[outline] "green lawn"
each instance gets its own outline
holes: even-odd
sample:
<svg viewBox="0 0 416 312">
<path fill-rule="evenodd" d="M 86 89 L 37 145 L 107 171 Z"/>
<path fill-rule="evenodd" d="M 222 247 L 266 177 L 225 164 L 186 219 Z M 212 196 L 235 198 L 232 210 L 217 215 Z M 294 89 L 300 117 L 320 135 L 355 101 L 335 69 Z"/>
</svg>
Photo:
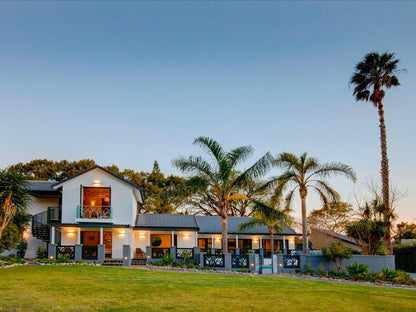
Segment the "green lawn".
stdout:
<svg viewBox="0 0 416 312">
<path fill-rule="evenodd" d="M 301 280 L 285 278 L 268 277 L 166 272 L 104 267 L 80 266 L 23 266 L 0 270 L 0 311 L 27 310 L 52 311 L 163 311 L 167 310 L 178 311 L 295 311 L 416 311 L 416 290 L 397 289 Z"/>
</svg>

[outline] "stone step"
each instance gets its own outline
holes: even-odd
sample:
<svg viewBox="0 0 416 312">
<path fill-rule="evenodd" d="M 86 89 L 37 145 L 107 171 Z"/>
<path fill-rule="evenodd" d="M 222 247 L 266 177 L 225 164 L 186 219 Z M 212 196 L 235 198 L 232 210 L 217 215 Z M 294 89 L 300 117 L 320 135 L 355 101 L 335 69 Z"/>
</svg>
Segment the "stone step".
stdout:
<svg viewBox="0 0 416 312">
<path fill-rule="evenodd" d="M 103 264 L 101 265 L 104 266 L 122 266 L 123 264 L 123 260 L 117 259 L 105 259 Z"/>
<path fill-rule="evenodd" d="M 145 265 L 147 264 L 147 260 L 145 259 L 134 259 L 134 257 L 131 261 L 131 265 Z"/>
</svg>

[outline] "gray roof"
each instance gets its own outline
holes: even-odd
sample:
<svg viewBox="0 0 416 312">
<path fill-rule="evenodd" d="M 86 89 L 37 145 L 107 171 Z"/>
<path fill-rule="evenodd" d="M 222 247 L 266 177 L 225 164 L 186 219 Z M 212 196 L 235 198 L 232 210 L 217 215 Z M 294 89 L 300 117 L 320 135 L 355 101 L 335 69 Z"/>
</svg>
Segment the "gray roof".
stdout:
<svg viewBox="0 0 416 312">
<path fill-rule="evenodd" d="M 57 182 L 55 181 L 41 181 L 31 180 L 29 181 L 28 182 L 29 186 L 28 189 L 30 192 L 37 193 L 52 193 L 59 194 L 59 193 L 55 188 L 54 190 L 53 185 Z"/>
<path fill-rule="evenodd" d="M 141 214 L 137 216 L 136 223 L 135 227 L 139 228 L 154 229 L 166 230 L 183 229 L 191 229 L 198 230 L 198 226 L 195 219 L 195 216 L 189 215 L 178 215 L 156 214 Z"/>
<path fill-rule="evenodd" d="M 201 234 L 221 234 L 221 217 L 217 216 L 203 216 L 181 215 L 153 214 L 141 214 L 137 216 L 135 228 L 168 230 L 189 229 L 197 230 Z M 228 217 L 228 234 L 247 234 L 268 235 L 269 233 L 266 226 L 259 226 L 244 232 L 238 232 L 238 226 L 242 223 L 246 222 L 252 218 L 247 217 Z M 283 233 L 279 233 L 277 234 L 297 235 L 293 230 L 288 227 L 285 227 Z"/>
<path fill-rule="evenodd" d="M 248 234 L 267 235 L 269 234 L 268 230 L 266 226 L 258 226 L 244 232 L 240 232 L 238 228 L 240 224 L 244 223 L 251 219 L 250 217 L 228 217 L 227 230 L 228 234 Z M 198 225 L 200 230 L 199 231 L 200 234 L 221 234 L 221 217 L 217 216 L 195 216 Z M 282 233 L 278 233 L 276 234 L 297 235 L 293 230 L 286 226 L 285 227 Z"/>
<path fill-rule="evenodd" d="M 345 235 L 331 231 L 326 229 L 316 228 L 312 228 L 312 230 L 313 230 L 324 233 L 329 236 L 339 239 L 352 244 L 359 245 L 356 240 Z"/>
</svg>

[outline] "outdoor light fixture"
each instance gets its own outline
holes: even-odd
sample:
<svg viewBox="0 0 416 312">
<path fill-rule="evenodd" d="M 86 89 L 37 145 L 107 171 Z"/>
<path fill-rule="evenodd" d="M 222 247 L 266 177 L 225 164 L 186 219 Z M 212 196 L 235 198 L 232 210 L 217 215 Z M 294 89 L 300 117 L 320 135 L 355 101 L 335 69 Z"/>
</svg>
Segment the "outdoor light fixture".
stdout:
<svg viewBox="0 0 416 312">
<path fill-rule="evenodd" d="M 101 185 L 101 181 L 97 179 L 93 181 L 95 187 L 96 186 L 100 186 Z"/>
<path fill-rule="evenodd" d="M 150 259 L 150 256 L 148 254 L 147 258 Z"/>
<path fill-rule="evenodd" d="M 50 259 L 53 260 L 55 258 L 52 256 L 50 256 Z"/>
<path fill-rule="evenodd" d="M 125 255 L 124 260 L 127 260 L 129 258 L 126 256 Z"/>
<path fill-rule="evenodd" d="M 279 263 L 279 267 L 282 267 L 284 265 L 281 263 Z"/>
</svg>

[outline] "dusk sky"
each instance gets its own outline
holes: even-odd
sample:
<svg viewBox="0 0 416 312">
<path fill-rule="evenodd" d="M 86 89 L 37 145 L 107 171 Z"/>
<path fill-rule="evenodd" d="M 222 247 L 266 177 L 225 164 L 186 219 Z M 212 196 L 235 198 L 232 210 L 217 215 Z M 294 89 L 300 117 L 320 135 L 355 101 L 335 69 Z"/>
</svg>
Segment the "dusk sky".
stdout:
<svg viewBox="0 0 416 312">
<path fill-rule="evenodd" d="M 270 150 L 275 155 L 283 151 L 299 154 L 305 151 L 323 162 L 337 161 L 346 163 L 355 169 L 359 180 L 355 184 L 342 178 L 330 179 L 331 184 L 342 194 L 344 200 L 354 203 L 354 196 L 366 198 L 366 183 L 371 180 L 380 181 L 380 146 L 377 110 L 369 103 L 355 101 L 348 83 L 356 64 L 370 51 L 394 52 L 400 61 L 399 68 L 406 68 L 398 76 L 401 86 L 387 91 L 384 99 L 391 181 L 399 189 L 408 193 L 395 207 L 400 220 L 416 222 L 416 167 L 414 163 L 416 128 L 414 120 L 416 113 L 414 94 L 416 86 L 416 2 L 399 1 L 383 2 L 302 1 L 298 2 L 218 2 L 78 2 L 2 2 L 0 6 L 0 98 L 1 111 L 0 132 L 0 168 L 38 158 L 77 160 L 89 158 L 104 166 L 113 164 L 138 171 L 151 171 L 154 159 L 158 161 L 164 174 L 182 174 L 171 165 L 171 160 L 181 155 L 204 155 L 203 151 L 192 145 L 193 138 L 200 136 L 212 137 L 228 148 L 251 144 L 256 151 L 246 167 Z M 312 197 L 307 210 L 319 208 L 319 203 Z M 275 175 L 280 172 L 274 168 L 270 174 Z"/>
</svg>

